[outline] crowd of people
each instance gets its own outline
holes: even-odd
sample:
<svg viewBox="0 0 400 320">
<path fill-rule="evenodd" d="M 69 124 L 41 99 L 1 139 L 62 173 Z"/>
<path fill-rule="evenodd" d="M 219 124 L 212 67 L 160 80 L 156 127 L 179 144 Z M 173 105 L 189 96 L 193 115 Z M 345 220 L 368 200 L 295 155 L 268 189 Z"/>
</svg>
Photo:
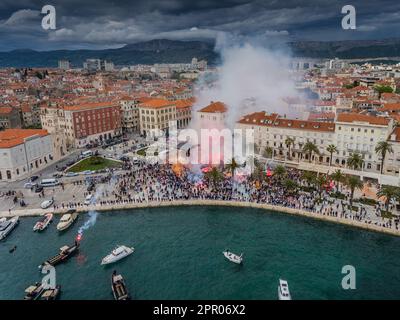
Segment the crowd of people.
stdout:
<svg viewBox="0 0 400 320">
<path fill-rule="evenodd" d="M 386 219 L 379 216 L 379 211 L 369 210 L 360 203 L 356 212 L 349 204 L 349 191 L 346 195 L 346 199 L 338 199 L 331 197 L 329 191 L 313 189 L 305 191 L 300 188 L 293 190 L 288 190 L 282 182 L 281 178 L 272 175 L 267 179 L 260 179 L 250 176 L 235 175 L 234 177 L 226 172 L 217 182 L 208 175 L 203 173 L 199 168 L 190 170 L 181 166 L 178 170 L 170 165 L 140 163 L 130 170 L 123 172 L 111 172 L 107 175 L 90 180 L 95 182 L 96 187 L 94 200 L 98 206 L 130 204 L 156 202 L 170 202 L 178 200 L 212 200 L 250 202 L 292 208 L 317 214 L 363 222 L 389 228 L 399 229 L 399 219 Z M 300 186 L 305 185 L 299 170 L 293 169 L 287 169 L 286 176 Z M 62 208 L 70 208 L 84 206 L 82 202 L 74 200 L 70 202 L 61 204 Z M 378 203 L 377 208 L 382 208 Z M 85 196 L 92 192 L 86 192 Z"/>
</svg>

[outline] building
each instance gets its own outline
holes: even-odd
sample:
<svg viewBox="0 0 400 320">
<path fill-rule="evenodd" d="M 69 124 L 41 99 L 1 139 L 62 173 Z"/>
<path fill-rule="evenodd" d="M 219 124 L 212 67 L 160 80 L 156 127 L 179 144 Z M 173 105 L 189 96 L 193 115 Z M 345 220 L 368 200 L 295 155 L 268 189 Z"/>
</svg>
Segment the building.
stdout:
<svg viewBox="0 0 400 320">
<path fill-rule="evenodd" d="M 83 64 L 83 68 L 91 72 L 95 72 L 101 70 L 101 60 L 99 59 L 87 59 Z"/>
<path fill-rule="evenodd" d="M 7 129 L 0 132 L 0 150 L 1 154 L 0 161 L 0 181 L 13 181 L 21 179 L 49 165 L 53 160 L 53 151 L 52 138 L 46 130 L 36 129 Z"/>
<path fill-rule="evenodd" d="M 6 107 L 0 107 L 0 129 L 2 129 L 21 128 L 21 116 L 19 110 L 15 108 L 8 106 L 4 106 Z"/>
<path fill-rule="evenodd" d="M 392 145 L 393 153 L 388 153 L 386 156 L 384 166 L 384 174 L 392 175 L 396 175 L 399 176 L 400 172 L 400 127 L 395 127 L 391 133 L 388 138 L 388 142 Z"/>
<path fill-rule="evenodd" d="M 267 148 L 271 148 L 274 158 L 284 160 L 289 159 L 293 161 L 311 161 L 315 163 L 329 164 L 330 156 L 326 151 L 327 146 L 333 143 L 335 132 L 335 124 L 333 123 L 283 118 L 275 113 L 270 114 L 265 112 L 256 112 L 241 118 L 235 126 L 240 129 L 252 129 L 254 133 L 254 141 L 257 147 L 256 152 L 263 155 Z M 321 155 L 313 155 L 309 160 L 309 155 L 303 153 L 303 147 L 307 142 L 311 142 L 318 146 Z M 293 139 L 294 143 L 289 146 L 285 143 L 287 138 Z"/>
<path fill-rule="evenodd" d="M 198 122 L 200 129 L 221 129 L 225 128 L 225 122 L 227 107 L 224 103 L 220 102 L 211 102 L 209 105 L 197 111 Z"/>
<path fill-rule="evenodd" d="M 59 60 L 58 63 L 58 68 L 63 70 L 67 70 L 71 69 L 71 64 L 69 60 Z"/>
<path fill-rule="evenodd" d="M 363 170 L 373 172 L 380 172 L 381 162 L 379 157 L 375 152 L 375 148 L 378 142 L 387 140 L 393 129 L 393 120 L 385 118 L 355 113 L 341 113 L 337 115 L 336 124 L 336 129 L 334 143 L 338 150 L 338 153 L 334 155 L 334 163 L 338 165 L 345 166 L 348 158 L 353 153 L 361 153 L 364 160 L 364 166 Z"/>
<path fill-rule="evenodd" d="M 188 99 L 184 100 L 176 100 L 175 103 L 176 109 L 176 113 L 177 129 L 181 129 L 186 128 L 189 124 L 192 118 L 192 113 L 193 99 Z"/>
<path fill-rule="evenodd" d="M 133 97 L 127 96 L 125 96 L 121 98 L 120 103 L 122 115 L 122 128 L 124 132 L 128 132 L 130 133 L 135 132 L 139 132 L 140 127 L 139 124 L 139 108 L 138 108 L 140 101 L 137 99 Z"/>
<path fill-rule="evenodd" d="M 164 99 L 151 99 L 143 102 L 139 105 L 140 129 L 140 133 L 149 136 L 156 136 L 157 132 L 163 132 L 167 133 L 168 131 L 170 121 L 176 121 L 176 108 L 175 103 Z"/>
<path fill-rule="evenodd" d="M 41 112 L 42 127 L 50 132 L 54 132 L 60 139 L 59 146 L 62 146 L 64 141 L 68 149 L 72 147 L 81 148 L 90 143 L 97 142 L 101 142 L 122 134 L 122 123 L 121 110 L 119 104 L 114 102 L 99 102 L 95 103 L 83 103 L 75 105 L 66 105 L 59 107 L 55 106 L 42 106 Z"/>
</svg>

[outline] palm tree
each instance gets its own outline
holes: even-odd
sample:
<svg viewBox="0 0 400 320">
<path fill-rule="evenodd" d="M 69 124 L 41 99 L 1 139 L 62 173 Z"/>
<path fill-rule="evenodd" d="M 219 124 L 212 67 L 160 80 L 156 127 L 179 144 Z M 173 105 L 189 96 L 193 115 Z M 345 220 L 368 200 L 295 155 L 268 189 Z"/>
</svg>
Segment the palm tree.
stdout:
<svg viewBox="0 0 400 320">
<path fill-rule="evenodd" d="M 280 165 L 276 166 L 273 173 L 275 177 L 276 176 L 280 181 L 286 174 L 286 168 L 284 166 Z"/>
<path fill-rule="evenodd" d="M 330 153 L 330 162 L 329 164 L 331 167 L 333 158 L 333 153 L 338 153 L 338 150 L 336 146 L 332 144 L 328 145 L 326 150 Z"/>
<path fill-rule="evenodd" d="M 383 171 L 384 161 L 387 153 L 393 153 L 393 149 L 391 144 L 386 141 L 379 141 L 375 148 L 375 152 L 379 155 L 381 156 L 381 168 L 380 172 L 382 175 Z"/>
<path fill-rule="evenodd" d="M 271 158 L 273 155 L 273 148 L 269 146 L 267 146 L 264 150 L 263 156 L 266 158 Z"/>
<path fill-rule="evenodd" d="M 358 176 L 348 176 L 345 181 L 346 186 L 350 188 L 350 207 L 352 211 L 353 206 L 353 202 L 354 194 L 355 190 L 357 189 L 361 190 L 363 187 L 363 183 Z"/>
<path fill-rule="evenodd" d="M 289 157 L 288 158 L 290 161 L 291 157 L 291 146 L 294 145 L 295 141 L 293 138 L 289 137 L 288 136 L 285 140 L 285 145 L 287 146 L 288 150 Z"/>
<path fill-rule="evenodd" d="M 303 171 L 302 174 L 302 180 L 305 180 L 307 182 L 307 186 L 310 187 L 316 180 L 316 174 L 314 172 L 308 171 Z"/>
<path fill-rule="evenodd" d="M 220 182 L 223 178 L 223 175 L 221 171 L 216 167 L 213 167 L 212 170 L 211 170 L 206 173 L 206 176 L 213 184 L 215 190 L 219 181 Z"/>
<path fill-rule="evenodd" d="M 347 163 L 349 167 L 355 170 L 362 168 L 364 161 L 361 154 L 357 152 L 350 154 L 350 156 L 347 160 Z"/>
<path fill-rule="evenodd" d="M 339 192 L 340 184 L 340 183 L 344 181 L 345 176 L 344 175 L 341 171 L 340 169 L 336 169 L 330 176 L 332 180 L 336 182 L 336 186 L 337 192 Z"/>
<path fill-rule="evenodd" d="M 316 183 L 318 187 L 318 191 L 321 192 L 323 187 L 326 186 L 327 182 L 327 178 L 326 175 L 321 174 L 317 177 L 316 182 Z"/>
<path fill-rule="evenodd" d="M 231 173 L 232 174 L 232 178 L 234 177 L 236 169 L 240 167 L 240 165 L 236 162 L 235 158 L 232 158 L 231 162 L 226 165 L 226 167 Z"/>
<path fill-rule="evenodd" d="M 386 199 L 385 203 L 386 209 L 386 211 L 389 211 L 389 205 L 391 200 L 394 199 L 400 199 L 400 188 L 398 187 L 393 186 L 383 185 L 377 193 L 378 198 L 385 197 Z"/>
<path fill-rule="evenodd" d="M 309 141 L 308 142 L 307 141 L 303 147 L 303 151 L 304 153 L 308 153 L 309 157 L 309 162 L 311 163 L 312 154 L 315 153 L 315 154 L 319 154 L 319 150 L 317 146 L 313 143 Z"/>
<path fill-rule="evenodd" d="M 298 185 L 294 180 L 290 179 L 285 179 L 283 183 L 284 188 L 285 188 L 288 193 L 292 193 L 295 192 L 298 187 Z"/>
</svg>

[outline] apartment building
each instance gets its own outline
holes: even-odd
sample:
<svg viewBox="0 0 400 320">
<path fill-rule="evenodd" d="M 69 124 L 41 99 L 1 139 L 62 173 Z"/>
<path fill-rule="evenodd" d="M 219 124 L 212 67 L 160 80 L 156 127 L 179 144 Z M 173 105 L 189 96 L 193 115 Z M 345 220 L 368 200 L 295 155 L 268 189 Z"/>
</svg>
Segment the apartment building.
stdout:
<svg viewBox="0 0 400 320">
<path fill-rule="evenodd" d="M 128 96 L 123 96 L 120 100 L 121 111 L 122 115 L 122 128 L 124 132 L 130 132 L 128 133 L 139 132 L 140 127 L 139 124 L 139 105 L 140 101 L 134 97 Z"/>
<path fill-rule="evenodd" d="M 139 105 L 140 133 L 149 136 L 156 136 L 157 132 L 163 132 L 167 133 L 168 131 L 170 121 L 176 121 L 176 106 L 174 102 L 163 99 L 151 99 L 143 102 Z"/>
<path fill-rule="evenodd" d="M 46 130 L 36 129 L 7 129 L 0 132 L 0 181 L 13 181 L 21 179 L 35 171 L 43 168 L 50 164 L 54 160 L 53 155 L 53 147 L 52 138 Z"/>
</svg>

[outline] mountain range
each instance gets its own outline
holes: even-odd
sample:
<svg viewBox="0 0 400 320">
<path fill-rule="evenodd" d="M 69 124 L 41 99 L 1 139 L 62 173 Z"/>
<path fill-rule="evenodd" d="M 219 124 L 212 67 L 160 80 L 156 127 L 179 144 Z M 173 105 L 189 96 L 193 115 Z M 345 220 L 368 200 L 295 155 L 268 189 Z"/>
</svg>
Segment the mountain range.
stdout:
<svg viewBox="0 0 400 320">
<path fill-rule="evenodd" d="M 220 58 L 218 53 L 214 50 L 214 43 L 202 41 L 182 41 L 160 39 L 126 45 L 120 48 L 99 50 L 68 50 L 38 51 L 27 49 L 20 49 L 7 52 L 0 52 L 0 67 L 56 67 L 59 59 L 69 59 L 74 67 L 81 67 L 83 62 L 89 58 L 98 58 L 112 61 L 116 65 L 148 64 L 161 63 L 189 63 L 193 57 L 206 60 L 212 65 L 218 64 Z M 293 57 L 325 58 L 360 59 L 391 57 L 400 57 L 400 39 L 388 39 L 384 40 L 314 41 L 299 41 L 286 43 L 292 52 Z"/>
</svg>

